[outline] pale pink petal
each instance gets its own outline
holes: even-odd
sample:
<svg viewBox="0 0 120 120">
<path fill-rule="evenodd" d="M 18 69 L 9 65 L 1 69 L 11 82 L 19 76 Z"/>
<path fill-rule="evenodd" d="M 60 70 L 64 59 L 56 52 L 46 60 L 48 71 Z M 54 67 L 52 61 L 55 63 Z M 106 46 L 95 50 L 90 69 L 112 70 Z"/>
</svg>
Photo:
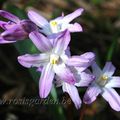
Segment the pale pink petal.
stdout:
<svg viewBox="0 0 120 120">
<path fill-rule="evenodd" d="M 72 100 L 75 105 L 75 106 L 78 110 L 81 106 L 82 101 L 81 100 L 77 89 L 74 85 L 70 85 L 70 84 L 64 82 L 62 87 L 64 92 L 67 92 L 70 96 Z"/>
<path fill-rule="evenodd" d="M 41 98 L 46 98 L 50 92 L 52 87 L 52 83 L 54 78 L 54 74 L 52 66 L 49 62 L 47 65 L 43 67 L 43 68 L 39 82 L 39 93 Z"/>
<path fill-rule="evenodd" d="M 114 109 L 116 111 L 120 111 L 120 97 L 116 91 L 114 89 L 110 88 L 111 89 L 105 88 L 103 93 L 102 94 L 103 98 L 108 102 L 112 109 Z"/>
</svg>

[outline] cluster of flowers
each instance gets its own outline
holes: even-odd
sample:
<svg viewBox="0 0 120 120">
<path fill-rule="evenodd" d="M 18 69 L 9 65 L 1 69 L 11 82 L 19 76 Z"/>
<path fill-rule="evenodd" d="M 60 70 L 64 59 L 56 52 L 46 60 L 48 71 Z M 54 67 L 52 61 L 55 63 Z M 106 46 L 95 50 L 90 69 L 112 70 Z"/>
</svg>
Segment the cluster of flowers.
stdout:
<svg viewBox="0 0 120 120">
<path fill-rule="evenodd" d="M 115 70 L 115 68 L 111 62 L 107 62 L 102 71 L 98 66 L 95 61 L 95 54 L 92 52 L 87 52 L 81 55 L 77 55 L 71 56 L 69 45 L 71 39 L 70 32 L 82 32 L 82 28 L 80 24 L 76 23 L 72 24 L 70 22 L 74 19 L 82 14 L 83 10 L 81 7 L 72 13 L 65 16 L 63 14 L 55 19 L 49 22 L 43 17 L 36 12 L 32 10 L 28 10 L 28 16 L 30 20 L 21 20 L 17 17 L 12 14 L 2 10 L 0 10 L 0 15 L 10 20 L 9 22 L 0 21 L 0 26 L 5 31 L 0 34 L 0 44 L 8 43 L 12 43 L 21 40 L 26 39 L 24 38 L 29 37 L 41 53 L 39 54 L 32 54 L 34 55 L 26 54 L 18 57 L 18 62 L 25 67 L 29 68 L 32 67 L 36 67 L 37 71 L 41 73 L 41 76 L 39 82 L 39 94 L 41 98 L 46 98 L 50 92 L 53 84 L 55 84 L 62 87 L 63 92 L 67 92 L 69 94 L 77 109 L 80 108 L 82 102 L 78 92 L 77 87 L 88 87 L 85 94 L 83 98 L 83 103 L 89 104 L 96 100 L 97 96 L 100 94 L 110 105 L 115 111 L 120 111 L 120 97 L 117 92 L 113 88 L 120 88 L 120 77 L 112 76 Z M 91 65 L 92 71 L 88 70 Z"/>
</svg>

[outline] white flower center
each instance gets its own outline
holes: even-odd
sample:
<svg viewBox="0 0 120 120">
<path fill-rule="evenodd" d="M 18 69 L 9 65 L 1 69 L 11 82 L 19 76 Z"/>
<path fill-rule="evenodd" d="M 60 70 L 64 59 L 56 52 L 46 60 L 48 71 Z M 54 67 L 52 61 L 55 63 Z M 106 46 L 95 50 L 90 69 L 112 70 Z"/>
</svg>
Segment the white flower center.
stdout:
<svg viewBox="0 0 120 120">
<path fill-rule="evenodd" d="M 97 82 L 100 86 L 104 86 L 108 81 L 109 77 L 106 75 L 102 75 Z"/>
<path fill-rule="evenodd" d="M 51 21 L 50 22 L 50 27 L 53 33 L 57 33 L 60 32 L 61 28 L 57 21 L 53 21 L 55 20 Z"/>
<path fill-rule="evenodd" d="M 55 54 L 51 54 L 53 55 L 50 55 L 50 63 L 54 65 L 54 64 L 58 64 L 59 60 L 59 56 Z"/>
</svg>

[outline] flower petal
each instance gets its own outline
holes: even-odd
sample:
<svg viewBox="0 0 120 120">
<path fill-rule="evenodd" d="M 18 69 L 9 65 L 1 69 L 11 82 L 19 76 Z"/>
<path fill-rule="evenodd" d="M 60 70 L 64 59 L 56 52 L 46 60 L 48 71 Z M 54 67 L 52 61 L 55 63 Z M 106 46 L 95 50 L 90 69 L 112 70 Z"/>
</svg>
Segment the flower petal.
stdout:
<svg viewBox="0 0 120 120">
<path fill-rule="evenodd" d="M 43 66 L 39 66 L 41 67 L 38 67 L 36 71 L 41 72 L 42 72 Z"/>
<path fill-rule="evenodd" d="M 37 32 L 38 28 L 37 27 L 32 21 L 28 20 L 21 20 L 20 24 L 24 31 L 26 31 L 28 34 L 36 30 Z"/>
<path fill-rule="evenodd" d="M 59 24 L 59 20 L 60 22 L 64 17 L 65 16 L 60 16 L 54 19 L 53 20 L 53 21 L 57 21 Z"/>
<path fill-rule="evenodd" d="M 69 23 L 70 22 L 74 19 L 81 15 L 83 11 L 83 10 L 84 9 L 80 8 L 76 10 L 72 13 L 67 15 L 63 18 L 63 22 Z"/>
<path fill-rule="evenodd" d="M 6 29 L 6 27 L 5 26 L 9 23 L 2 21 L 0 21 L 0 27 L 4 29 Z"/>
<path fill-rule="evenodd" d="M 77 69 L 78 73 L 80 73 L 86 70 L 87 69 L 85 65 L 84 67 L 74 67 Z"/>
<path fill-rule="evenodd" d="M 83 30 L 80 24 L 76 23 L 72 24 L 68 24 L 68 28 L 67 29 L 71 32 L 82 32 Z"/>
<path fill-rule="evenodd" d="M 115 68 L 112 64 L 111 62 L 106 62 L 106 63 L 103 69 L 103 74 L 109 76 L 110 77 L 114 74 L 115 70 Z"/>
<path fill-rule="evenodd" d="M 66 67 L 64 63 L 61 64 L 55 65 L 54 64 L 54 68 L 53 68 L 55 72 L 57 75 L 58 77 L 59 75 L 60 79 L 68 83 L 73 84 L 74 84 L 76 80 L 75 79 L 74 75 L 70 70 L 70 69 Z"/>
<path fill-rule="evenodd" d="M 80 56 L 91 61 L 93 61 L 95 58 L 95 54 L 92 52 L 87 52 L 83 54 Z"/>
<path fill-rule="evenodd" d="M 67 48 L 70 41 L 70 32 L 66 30 L 59 38 L 57 38 L 55 45 L 54 43 L 55 49 L 55 53 L 60 54 L 62 54 Z"/>
<path fill-rule="evenodd" d="M 71 55 L 70 48 L 69 45 L 65 51 L 65 53 L 69 58 Z"/>
<path fill-rule="evenodd" d="M 50 35 L 46 34 L 48 39 L 50 39 L 50 40 L 53 44 L 56 43 L 57 38 L 56 40 L 57 37 L 58 39 L 61 35 L 61 33 L 53 33 L 51 34 L 52 33 L 48 34 Z M 44 33 L 44 32 L 43 31 L 43 33 Z"/>
<path fill-rule="evenodd" d="M 82 101 L 81 100 L 77 89 L 74 85 L 70 85 L 70 84 L 64 82 L 62 87 L 64 92 L 67 92 L 70 96 L 72 100 L 75 105 L 75 106 L 78 110 L 81 106 Z"/>
<path fill-rule="evenodd" d="M 69 58 L 67 62 L 66 60 L 66 64 L 70 66 L 76 66 L 79 67 L 77 66 L 82 67 L 87 65 L 85 64 L 90 62 L 89 61 L 88 59 L 85 59 L 79 56 L 73 56 Z"/>
<path fill-rule="evenodd" d="M 17 24 L 13 22 L 9 21 L 8 22 L 0 21 L 0 27 L 5 30 L 10 29 L 14 26 L 18 25 Z"/>
<path fill-rule="evenodd" d="M 20 24 L 16 24 L 12 22 L 2 23 L 1 24 L 3 28 L 4 29 L 6 30 L 2 33 L 1 34 L 2 37 L 4 37 L 4 39 L 9 40 L 21 40 L 29 36 L 28 35 L 28 34 L 33 31 L 36 30 L 37 30 L 37 28 L 35 24 L 29 20 L 22 20 L 18 23 Z"/>
<path fill-rule="evenodd" d="M 36 54 L 33 55 L 27 54 L 25 55 L 19 56 L 18 58 L 18 62 L 25 67 L 29 68 L 32 67 L 39 67 L 47 62 L 48 62 L 49 58 L 50 57 L 46 54 L 42 54 L 34 55 Z"/>
<path fill-rule="evenodd" d="M 32 41 L 41 52 L 45 52 L 51 50 L 52 49 L 52 45 L 49 39 L 48 39 L 40 33 L 36 31 L 32 32 L 29 34 L 29 36 Z"/>
<path fill-rule="evenodd" d="M 97 65 L 95 61 L 92 65 L 92 69 L 93 73 L 96 77 L 97 80 L 101 75 L 102 73 L 102 71 L 98 65 Z"/>
<path fill-rule="evenodd" d="M 20 20 L 17 16 L 16 16 L 6 11 L 2 10 L 0 10 L 0 16 L 1 16 L 10 20 L 16 23 L 21 21 Z"/>
<path fill-rule="evenodd" d="M 14 41 L 18 40 L 22 40 L 27 37 L 28 34 L 24 31 L 20 25 L 16 25 L 12 27 L 7 30 L 5 30 L 2 34 L 1 32 L 1 36 L 5 39 L 9 41 L 11 41 L 16 40 Z"/>
<path fill-rule="evenodd" d="M 47 20 L 39 14 L 36 12 L 32 10 L 28 10 L 28 15 L 29 19 L 33 22 L 38 26 L 42 28 L 43 27 L 47 24 L 49 24 Z"/>
<path fill-rule="evenodd" d="M 91 85 L 87 90 L 85 94 L 83 99 L 84 103 L 89 104 L 90 104 L 95 101 L 98 95 L 102 92 L 100 88 L 98 87 L 100 86 L 98 86 L 94 84 L 95 85 Z"/>
<path fill-rule="evenodd" d="M 104 89 L 104 91 L 102 95 L 104 99 L 108 102 L 112 109 L 117 110 L 115 111 L 120 111 L 120 97 L 117 92 L 113 89 L 112 88 L 110 89 L 111 88 L 107 89 L 108 88 Z"/>
<path fill-rule="evenodd" d="M 108 83 L 107 83 L 105 87 L 110 88 L 114 87 L 115 88 L 120 88 L 120 77 L 114 76 L 115 77 L 111 77 L 111 78 Z"/>
<path fill-rule="evenodd" d="M 70 66 L 81 67 L 86 67 L 86 68 L 91 65 L 91 64 L 95 58 L 95 57 L 94 53 L 90 52 L 86 52 L 88 53 L 85 53 L 80 56 L 72 56 L 71 58 L 67 59 L 69 60 L 65 63 Z"/>
<path fill-rule="evenodd" d="M 6 40 L 2 37 L 0 37 L 0 44 L 13 43 L 17 41 L 8 41 Z"/>
<path fill-rule="evenodd" d="M 81 87 L 79 86 L 83 87 L 91 85 L 89 84 L 92 83 L 92 82 L 95 78 L 95 76 L 91 74 L 85 73 L 87 72 L 84 72 L 80 73 L 80 74 L 78 78 L 78 80 L 79 82 L 74 84 L 79 87 Z"/>
<path fill-rule="evenodd" d="M 41 98 L 46 98 L 50 92 L 51 88 L 52 88 L 52 84 L 54 76 L 53 68 L 51 64 L 49 63 L 45 66 L 44 66 L 42 71 L 39 83 L 39 93 Z"/>
</svg>

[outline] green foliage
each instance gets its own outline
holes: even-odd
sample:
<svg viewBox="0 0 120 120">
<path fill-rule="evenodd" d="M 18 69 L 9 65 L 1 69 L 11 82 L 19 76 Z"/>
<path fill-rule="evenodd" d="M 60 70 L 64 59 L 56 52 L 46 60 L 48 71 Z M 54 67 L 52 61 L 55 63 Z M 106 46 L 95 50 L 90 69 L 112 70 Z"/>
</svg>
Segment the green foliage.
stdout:
<svg viewBox="0 0 120 120">
<path fill-rule="evenodd" d="M 94 4 L 100 4 L 105 0 L 92 0 L 90 1 Z"/>
</svg>

